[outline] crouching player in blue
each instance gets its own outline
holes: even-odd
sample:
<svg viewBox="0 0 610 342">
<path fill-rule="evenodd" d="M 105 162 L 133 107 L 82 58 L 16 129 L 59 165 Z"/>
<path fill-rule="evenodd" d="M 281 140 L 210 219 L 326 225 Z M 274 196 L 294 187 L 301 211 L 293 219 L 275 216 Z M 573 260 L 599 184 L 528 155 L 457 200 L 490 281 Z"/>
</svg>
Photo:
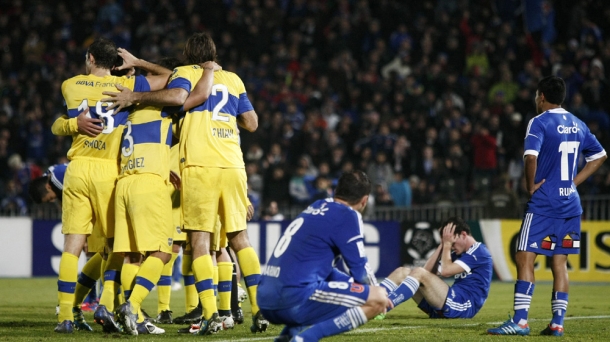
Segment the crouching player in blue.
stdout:
<svg viewBox="0 0 610 342">
<path fill-rule="evenodd" d="M 322 338 L 352 330 L 385 311 L 390 305 L 385 287 L 377 286 L 374 276 L 368 266 L 364 247 L 361 211 L 365 208 L 371 188 L 370 179 L 361 171 L 345 172 L 339 179 L 334 198 L 316 201 L 300 214 L 287 228 L 277 244 L 258 285 L 257 298 L 262 313 L 271 323 L 287 325 L 275 341 L 316 341 Z M 350 275 L 344 274 L 333 267 L 333 260 L 341 255 L 350 271 Z"/>
<path fill-rule="evenodd" d="M 419 308 L 428 314 L 430 318 L 473 318 L 484 304 L 489 294 L 493 265 L 491 255 L 484 244 L 475 240 L 471 234 L 469 226 L 460 218 L 453 218 L 446 220 L 441 226 L 442 242 L 423 267 L 413 269 L 399 268 L 387 279 L 380 284 L 388 289 L 390 298 L 395 306 L 411 298 L 417 303 Z M 454 283 L 451 287 L 437 275 L 444 277 L 455 277 Z M 401 284 L 396 285 L 395 279 L 405 279 Z"/>
</svg>

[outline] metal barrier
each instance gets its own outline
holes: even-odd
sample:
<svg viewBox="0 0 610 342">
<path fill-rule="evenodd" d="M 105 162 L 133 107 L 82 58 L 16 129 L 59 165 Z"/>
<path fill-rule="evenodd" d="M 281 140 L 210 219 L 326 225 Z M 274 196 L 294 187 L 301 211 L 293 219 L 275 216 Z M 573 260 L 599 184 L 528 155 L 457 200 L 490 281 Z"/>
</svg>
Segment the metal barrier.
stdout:
<svg viewBox="0 0 610 342">
<path fill-rule="evenodd" d="M 376 207 L 372 212 L 368 212 L 364 215 L 367 220 L 382 221 L 394 221 L 415 220 L 438 221 L 451 216 L 458 216 L 468 220 L 475 220 L 493 218 L 521 218 L 525 207 L 525 202 L 520 205 L 518 216 L 508 217 L 491 217 L 489 202 L 475 201 L 460 203 L 455 203 L 446 201 L 431 205 L 423 205 L 408 207 Z M 610 195 L 600 195 L 598 196 L 581 196 L 581 202 L 583 209 L 582 219 L 589 221 L 610 221 Z M 61 219 L 61 208 L 55 203 L 32 205 L 28 215 L 33 218 L 47 220 Z M 305 207 L 301 206 L 289 206 L 281 209 L 286 219 L 294 219 Z M 15 211 L 6 210 L 0 212 L 0 216 L 24 216 Z"/>
</svg>

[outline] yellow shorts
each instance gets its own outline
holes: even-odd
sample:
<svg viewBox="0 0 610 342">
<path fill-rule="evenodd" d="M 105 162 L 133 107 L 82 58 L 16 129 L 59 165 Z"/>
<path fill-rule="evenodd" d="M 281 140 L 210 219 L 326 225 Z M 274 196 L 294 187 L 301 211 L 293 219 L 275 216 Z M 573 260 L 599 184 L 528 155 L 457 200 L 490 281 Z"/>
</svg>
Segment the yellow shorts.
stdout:
<svg viewBox="0 0 610 342">
<path fill-rule="evenodd" d="M 118 165 L 116 161 L 88 158 L 77 158 L 68 165 L 65 175 L 62 202 L 62 234 L 91 234 L 93 229 L 100 229 L 99 236 L 113 238 L 115 229 L 114 204 L 115 187 L 118 174 Z"/>
<path fill-rule="evenodd" d="M 91 234 L 87 238 L 87 251 L 91 253 L 100 253 L 107 252 L 105 248 L 107 245 L 107 239 L 101 235 L 100 229 L 94 228 Z"/>
<path fill-rule="evenodd" d="M 226 233 L 241 231 L 247 228 L 246 216 L 247 212 L 247 193 L 246 174 L 244 169 L 229 169 L 202 167 L 187 167 L 182 170 L 182 194 L 183 228 L 187 230 L 193 230 L 214 233 L 218 214 L 223 228 Z"/>
<path fill-rule="evenodd" d="M 180 199 L 181 195 L 179 190 L 176 190 L 171 183 L 167 186 L 170 193 L 172 204 L 172 216 L 174 227 L 174 234 L 173 238 L 174 242 L 182 242 L 186 241 L 186 233 L 182 229 L 182 209 L 180 205 Z"/>
<path fill-rule="evenodd" d="M 152 174 L 138 174 L 122 178 L 117 182 L 115 207 L 116 215 L 116 228 L 114 246 L 115 252 L 139 252 L 160 251 L 172 254 L 173 234 L 175 229 L 172 220 L 171 199 L 167 191 L 167 184 L 160 176 Z"/>
</svg>

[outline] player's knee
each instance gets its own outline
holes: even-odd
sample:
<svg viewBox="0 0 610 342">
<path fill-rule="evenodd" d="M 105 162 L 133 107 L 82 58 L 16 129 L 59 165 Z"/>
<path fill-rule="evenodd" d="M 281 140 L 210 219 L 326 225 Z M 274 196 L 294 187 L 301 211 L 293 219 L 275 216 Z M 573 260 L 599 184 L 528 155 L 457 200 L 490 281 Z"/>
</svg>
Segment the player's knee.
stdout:
<svg viewBox="0 0 610 342">
<path fill-rule="evenodd" d="M 246 230 L 242 230 L 237 232 L 227 233 L 227 237 L 229 240 L 229 244 L 231 248 L 237 252 L 238 252 L 245 248 L 250 247 L 250 244 Z"/>
<path fill-rule="evenodd" d="M 410 273 L 406 276 L 404 277 L 410 276 L 420 281 L 429 274 L 431 273 L 427 271 L 427 270 L 421 267 L 417 267 L 417 268 L 412 269 Z"/>
<path fill-rule="evenodd" d="M 399 284 L 411 273 L 411 269 L 409 268 L 403 267 L 399 267 L 393 271 L 387 278 L 397 285 L 401 285 Z"/>
<path fill-rule="evenodd" d="M 387 292 L 385 288 L 378 286 L 371 286 L 368 301 L 367 299 L 367 304 L 380 312 L 384 310 L 387 304 Z"/>
</svg>

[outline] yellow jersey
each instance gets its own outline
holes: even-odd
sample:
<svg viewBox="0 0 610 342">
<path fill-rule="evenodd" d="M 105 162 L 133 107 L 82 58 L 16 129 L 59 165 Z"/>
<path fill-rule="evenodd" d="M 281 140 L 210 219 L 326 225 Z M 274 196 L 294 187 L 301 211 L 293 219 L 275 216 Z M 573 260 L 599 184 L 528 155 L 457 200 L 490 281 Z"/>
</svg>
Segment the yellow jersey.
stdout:
<svg viewBox="0 0 610 342">
<path fill-rule="evenodd" d="M 109 75 L 102 77 L 91 75 L 77 75 L 63 82 L 61 89 L 67 109 L 68 118 L 75 118 L 88 107 L 90 117 L 99 119 L 103 121 L 103 132 L 94 138 L 77 133 L 74 125 L 63 126 L 70 129 L 73 137 L 73 141 L 67 156 L 69 160 L 80 157 L 84 157 L 117 160 L 120 143 L 120 138 L 123 132 L 123 128 L 130 111 L 124 109 L 118 112 L 114 110 L 105 110 L 109 103 L 103 103 L 99 100 L 105 97 L 101 92 L 108 91 L 117 91 L 116 84 L 120 84 L 133 91 L 150 91 L 149 83 L 144 76 L 129 77 L 125 76 L 119 77 Z"/>
<path fill-rule="evenodd" d="M 138 105 L 129 115 L 125 124 L 121 147 L 121 157 L 119 177 L 120 178 L 130 175 L 146 173 L 156 174 L 160 176 L 165 180 L 169 180 L 170 162 L 170 147 L 172 139 L 172 120 L 170 116 L 159 107 L 153 106 Z"/>
<path fill-rule="evenodd" d="M 214 75 L 214 83 L 208 100 L 185 113 L 180 132 L 180 167 L 196 166 L 226 168 L 244 168 L 243 154 L 240 147 L 239 132 L 237 125 L 237 116 L 254 109 L 247 96 L 244 84 L 236 74 L 226 71 L 216 71 Z M 203 70 L 199 65 L 191 65 L 176 68 L 170 78 L 167 88 L 182 88 L 190 92 L 202 76 Z"/>
</svg>

